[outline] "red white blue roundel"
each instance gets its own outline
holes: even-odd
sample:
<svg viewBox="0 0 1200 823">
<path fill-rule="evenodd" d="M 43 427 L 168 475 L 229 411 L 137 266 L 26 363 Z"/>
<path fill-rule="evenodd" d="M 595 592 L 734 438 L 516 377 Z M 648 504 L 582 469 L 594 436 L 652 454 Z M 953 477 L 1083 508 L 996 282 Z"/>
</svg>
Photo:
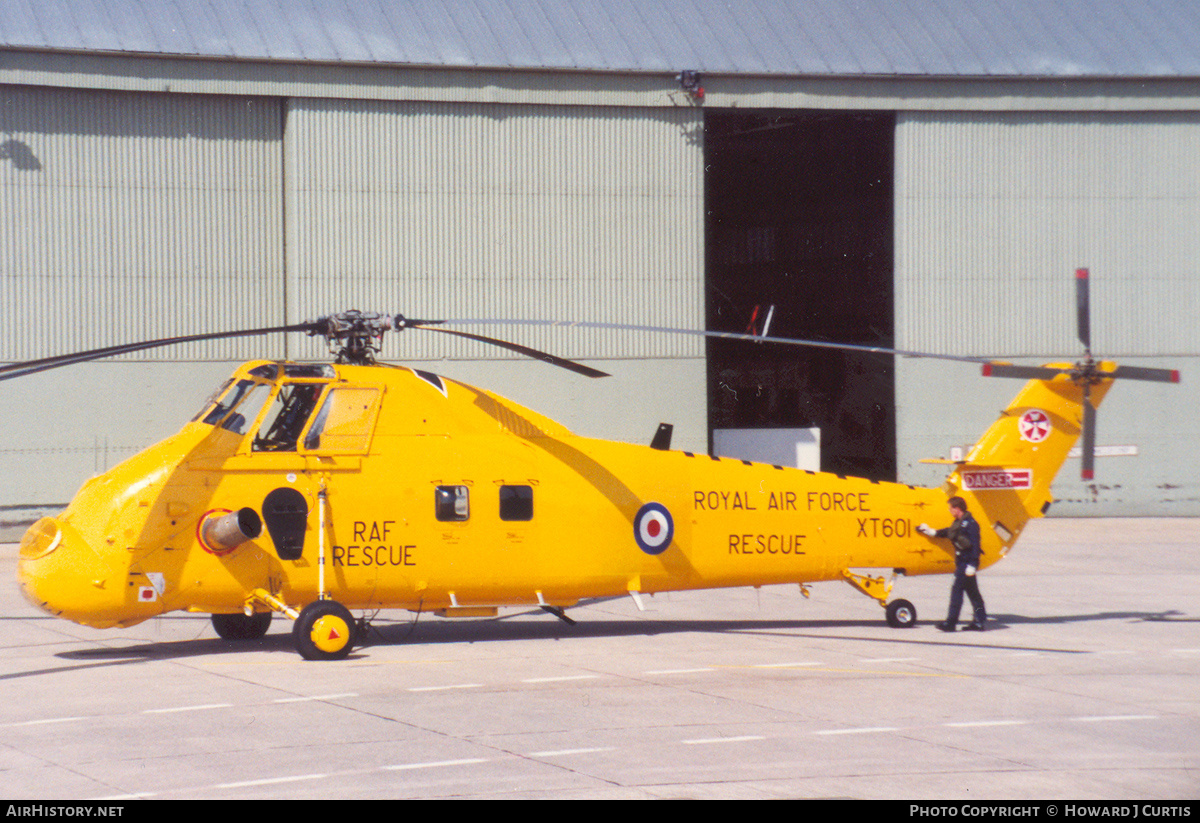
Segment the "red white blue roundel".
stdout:
<svg viewBox="0 0 1200 823">
<path fill-rule="evenodd" d="M 643 505 L 638 511 L 633 522 L 635 540 L 641 550 L 650 555 L 657 555 L 666 550 L 672 541 L 674 528 L 672 518 L 666 507 L 656 502 L 650 502 Z"/>
<path fill-rule="evenodd" d="M 1046 413 L 1039 409 L 1029 409 L 1021 417 L 1018 423 L 1020 435 L 1024 440 L 1035 443 L 1041 442 L 1047 438 L 1052 428 L 1050 419 Z"/>
</svg>

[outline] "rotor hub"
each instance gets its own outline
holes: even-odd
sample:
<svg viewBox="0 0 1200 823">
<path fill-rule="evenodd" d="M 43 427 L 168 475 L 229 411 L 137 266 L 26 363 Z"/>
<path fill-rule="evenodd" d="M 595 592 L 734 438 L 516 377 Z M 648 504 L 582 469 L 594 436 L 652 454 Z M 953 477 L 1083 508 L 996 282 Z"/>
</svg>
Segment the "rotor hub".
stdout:
<svg viewBox="0 0 1200 823">
<path fill-rule="evenodd" d="M 339 364 L 369 365 L 375 362 L 384 332 L 395 327 L 393 317 L 379 313 L 353 310 L 323 317 L 313 321 L 309 335 L 324 337 L 331 353 Z"/>
<path fill-rule="evenodd" d="M 441 320 L 424 320 L 407 318 L 402 314 L 389 315 L 384 313 L 350 310 L 319 318 L 308 324 L 308 335 L 324 337 L 331 353 L 339 364 L 370 365 L 376 363 L 376 354 L 380 352 L 382 336 L 389 330 L 402 331 L 406 329 L 441 324 Z"/>
<path fill-rule="evenodd" d="M 1086 359 L 1076 363 L 1070 374 L 1070 378 L 1075 382 L 1084 385 L 1098 385 L 1104 377 L 1104 375 L 1097 366 L 1097 362 L 1091 357 L 1089 353 Z"/>
</svg>

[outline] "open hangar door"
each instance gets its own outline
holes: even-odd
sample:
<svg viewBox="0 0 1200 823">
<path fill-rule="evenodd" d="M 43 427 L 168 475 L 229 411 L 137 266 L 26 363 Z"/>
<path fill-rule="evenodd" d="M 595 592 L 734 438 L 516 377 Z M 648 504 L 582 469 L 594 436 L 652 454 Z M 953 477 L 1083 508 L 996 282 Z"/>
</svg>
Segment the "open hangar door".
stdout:
<svg viewBox="0 0 1200 823">
<path fill-rule="evenodd" d="M 762 333 L 769 313 L 771 336 L 893 347 L 893 182 L 895 117 L 890 113 L 771 110 L 709 110 L 705 112 L 706 222 L 706 319 L 709 330 Z M 820 429 L 820 469 L 889 481 L 896 477 L 896 436 L 892 356 L 713 339 L 707 344 L 710 440 L 724 430 Z"/>
</svg>

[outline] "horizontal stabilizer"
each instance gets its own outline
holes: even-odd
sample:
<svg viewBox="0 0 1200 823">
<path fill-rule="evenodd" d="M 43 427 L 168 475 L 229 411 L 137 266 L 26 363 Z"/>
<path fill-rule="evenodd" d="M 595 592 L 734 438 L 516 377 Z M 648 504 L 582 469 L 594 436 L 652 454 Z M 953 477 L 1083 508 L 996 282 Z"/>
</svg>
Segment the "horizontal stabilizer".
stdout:
<svg viewBox="0 0 1200 823">
<path fill-rule="evenodd" d="M 934 458 L 923 458 L 918 461 L 925 464 L 950 465 L 983 469 L 998 469 L 1002 467 L 997 464 L 984 464 L 974 463 L 966 459 Z"/>
</svg>

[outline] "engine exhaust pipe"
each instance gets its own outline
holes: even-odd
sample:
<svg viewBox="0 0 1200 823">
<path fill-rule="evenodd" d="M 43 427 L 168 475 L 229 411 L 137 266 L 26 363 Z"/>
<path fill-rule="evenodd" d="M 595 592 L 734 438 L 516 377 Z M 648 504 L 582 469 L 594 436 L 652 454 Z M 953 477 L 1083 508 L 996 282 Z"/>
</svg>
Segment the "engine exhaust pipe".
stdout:
<svg viewBox="0 0 1200 823">
<path fill-rule="evenodd" d="M 209 551 L 215 554 L 223 554 L 231 551 L 249 540 L 256 539 L 262 532 L 262 519 L 252 508 L 245 507 L 233 512 L 218 510 L 207 513 L 198 523 L 197 536 L 202 545 Z"/>
</svg>

